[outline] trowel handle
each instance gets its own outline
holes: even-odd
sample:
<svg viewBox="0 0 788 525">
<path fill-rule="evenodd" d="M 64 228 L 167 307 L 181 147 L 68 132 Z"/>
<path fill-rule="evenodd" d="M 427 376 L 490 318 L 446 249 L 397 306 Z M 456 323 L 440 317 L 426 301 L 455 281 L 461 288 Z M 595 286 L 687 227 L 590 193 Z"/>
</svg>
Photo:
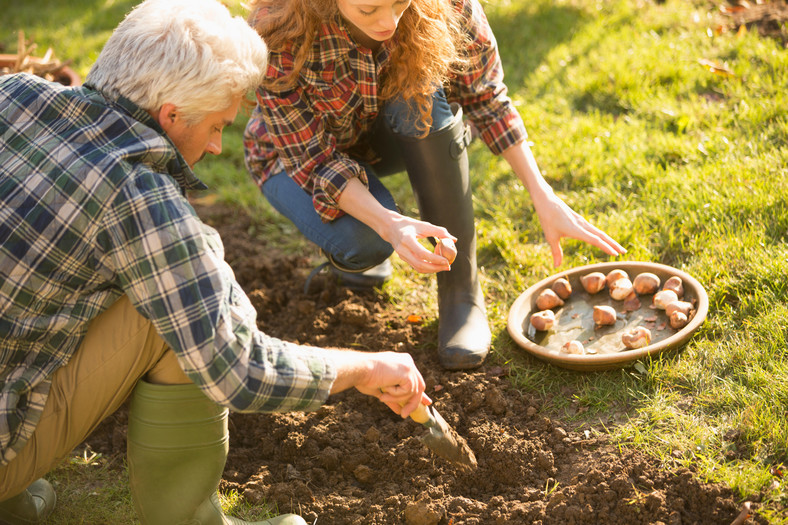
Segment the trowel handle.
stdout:
<svg viewBox="0 0 788 525">
<path fill-rule="evenodd" d="M 427 423 L 431 418 L 426 405 L 420 403 L 417 407 L 409 416 L 413 420 L 418 423 L 423 424 Z"/>
<path fill-rule="evenodd" d="M 409 416 L 411 419 L 420 424 L 425 424 L 431 420 L 432 418 L 427 408 L 427 406 L 420 402 L 417 407 Z M 401 408 L 405 403 L 400 403 Z"/>
</svg>

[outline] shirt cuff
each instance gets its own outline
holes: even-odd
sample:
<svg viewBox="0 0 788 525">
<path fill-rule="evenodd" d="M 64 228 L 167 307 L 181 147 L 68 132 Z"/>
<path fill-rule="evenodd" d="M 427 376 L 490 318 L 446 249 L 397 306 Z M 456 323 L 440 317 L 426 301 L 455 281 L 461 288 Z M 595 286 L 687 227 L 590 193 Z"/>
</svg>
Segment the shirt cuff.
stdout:
<svg viewBox="0 0 788 525">
<path fill-rule="evenodd" d="M 482 139 L 488 147 L 495 155 L 499 155 L 504 151 L 509 148 L 524 141 L 527 137 L 527 132 L 521 117 L 516 111 L 512 110 L 501 118 L 495 121 L 485 129 L 479 130 Z"/>
<path fill-rule="evenodd" d="M 338 201 L 348 182 L 353 178 L 358 178 L 365 186 L 369 187 L 367 173 L 358 163 L 346 157 L 342 157 L 328 162 L 316 169 L 312 198 L 315 209 L 324 222 L 329 222 L 345 214 L 339 207 Z"/>
</svg>

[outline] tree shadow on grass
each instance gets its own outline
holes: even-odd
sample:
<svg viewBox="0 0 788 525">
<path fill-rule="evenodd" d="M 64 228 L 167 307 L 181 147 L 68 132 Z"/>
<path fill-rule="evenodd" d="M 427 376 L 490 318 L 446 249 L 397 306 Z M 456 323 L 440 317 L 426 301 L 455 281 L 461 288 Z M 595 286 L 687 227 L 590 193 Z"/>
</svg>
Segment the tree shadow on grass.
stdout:
<svg viewBox="0 0 788 525">
<path fill-rule="evenodd" d="M 544 95 L 555 85 L 565 85 L 568 81 L 567 68 L 574 59 L 591 55 L 599 44 L 597 39 L 589 40 L 582 48 L 573 44 L 571 55 L 566 57 L 566 63 L 555 69 L 552 76 L 543 79 L 538 86 L 529 85 L 529 77 L 543 64 L 547 62 L 549 54 L 556 48 L 572 40 L 586 24 L 596 20 L 595 16 L 573 6 L 544 3 L 537 5 L 522 3 L 519 8 L 486 5 L 487 16 L 496 36 L 505 70 L 505 81 L 512 97 L 519 95 L 528 100 L 534 99 Z M 587 88 L 568 101 L 575 110 L 585 113 L 599 111 L 617 116 L 629 110 L 626 103 L 622 102 L 622 93 L 627 86 L 618 86 L 603 74 L 597 79 L 590 79 Z M 633 23 L 627 15 L 609 20 L 608 32 L 615 32 L 617 27 Z"/>
<path fill-rule="evenodd" d="M 539 66 L 552 49 L 569 40 L 588 17 L 581 10 L 568 6 L 562 6 L 546 3 L 535 6 L 523 2 L 519 9 L 494 7 L 490 4 L 485 4 L 485 12 L 495 34 L 505 71 L 505 82 L 511 91 L 516 92 L 522 89 L 528 78 Z"/>
</svg>

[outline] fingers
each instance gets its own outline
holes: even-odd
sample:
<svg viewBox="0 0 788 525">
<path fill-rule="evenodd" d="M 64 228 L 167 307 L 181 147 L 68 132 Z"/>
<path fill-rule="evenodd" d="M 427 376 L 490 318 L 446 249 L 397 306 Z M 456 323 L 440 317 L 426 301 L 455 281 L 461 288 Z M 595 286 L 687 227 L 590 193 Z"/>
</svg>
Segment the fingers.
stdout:
<svg viewBox="0 0 788 525">
<path fill-rule="evenodd" d="M 457 238 L 452 235 L 443 227 L 437 226 L 427 222 L 406 217 L 402 217 L 395 222 L 397 234 L 391 242 L 400 258 L 417 271 L 423 273 L 433 273 L 450 270 L 450 264 L 446 258 L 433 252 L 422 244 L 423 240 L 428 238 L 449 239 L 456 243 Z"/>
<path fill-rule="evenodd" d="M 430 404 L 431 400 L 424 394 L 425 384 L 423 377 L 416 367 L 410 354 L 391 352 L 384 352 L 374 356 L 377 363 L 368 383 L 356 387 L 361 391 L 376 397 L 393 411 L 404 418 L 409 416 L 421 403 Z"/>
<path fill-rule="evenodd" d="M 424 273 L 434 273 L 442 271 L 449 271 L 451 267 L 447 259 L 441 255 L 437 255 L 432 251 L 424 247 L 421 243 L 414 239 L 407 239 L 396 248 L 397 254 L 407 263 L 417 271 Z M 454 238 L 450 235 L 443 238 Z"/>
<path fill-rule="evenodd" d="M 393 411 L 398 414 L 404 419 L 406 418 L 421 404 L 428 406 L 432 404 L 432 399 L 423 392 L 419 394 L 404 396 L 406 397 L 397 397 L 387 392 L 383 391 L 379 397 L 380 401 L 387 405 Z"/>
<path fill-rule="evenodd" d="M 587 227 L 584 231 L 585 237 L 580 239 L 599 248 L 609 255 L 619 255 L 626 253 L 626 249 L 604 232 L 598 228 L 587 222 Z"/>
<path fill-rule="evenodd" d="M 419 249 L 397 250 L 398 255 L 415 270 L 421 273 L 435 273 L 443 271 L 449 271 L 451 267 L 447 259 L 443 256 L 437 255 L 423 247 L 419 244 Z"/>
<path fill-rule="evenodd" d="M 560 238 L 556 241 L 550 243 L 554 267 L 558 267 L 561 265 L 563 257 L 563 251 L 560 242 Z"/>
<path fill-rule="evenodd" d="M 602 230 L 593 225 L 583 217 L 567 207 L 567 222 L 562 223 L 558 221 L 546 223 L 557 226 L 545 228 L 545 237 L 551 248 L 554 265 L 558 267 L 562 263 L 563 257 L 560 241 L 563 237 L 573 238 L 592 245 L 613 256 L 626 253 L 626 249 Z"/>
</svg>

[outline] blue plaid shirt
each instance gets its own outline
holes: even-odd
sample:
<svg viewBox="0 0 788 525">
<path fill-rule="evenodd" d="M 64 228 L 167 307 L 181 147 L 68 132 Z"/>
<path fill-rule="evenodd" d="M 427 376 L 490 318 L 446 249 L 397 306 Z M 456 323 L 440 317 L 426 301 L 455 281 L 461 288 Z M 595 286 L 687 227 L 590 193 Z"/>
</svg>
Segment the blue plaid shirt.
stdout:
<svg viewBox="0 0 788 525">
<path fill-rule="evenodd" d="M 238 412 L 312 410 L 324 403 L 337 372 L 317 348 L 298 346 L 265 335 L 256 328 L 256 313 L 225 261 L 219 234 L 201 222 L 183 194 L 186 189 L 204 188 L 151 115 L 126 100 L 111 101 L 90 87 L 68 88 L 25 74 L 0 77 L 0 465 L 13 459 L 32 433 L 45 405 L 53 373 L 70 359 L 82 341 L 91 320 L 125 294 L 175 352 L 184 371 L 213 400 Z"/>
</svg>

